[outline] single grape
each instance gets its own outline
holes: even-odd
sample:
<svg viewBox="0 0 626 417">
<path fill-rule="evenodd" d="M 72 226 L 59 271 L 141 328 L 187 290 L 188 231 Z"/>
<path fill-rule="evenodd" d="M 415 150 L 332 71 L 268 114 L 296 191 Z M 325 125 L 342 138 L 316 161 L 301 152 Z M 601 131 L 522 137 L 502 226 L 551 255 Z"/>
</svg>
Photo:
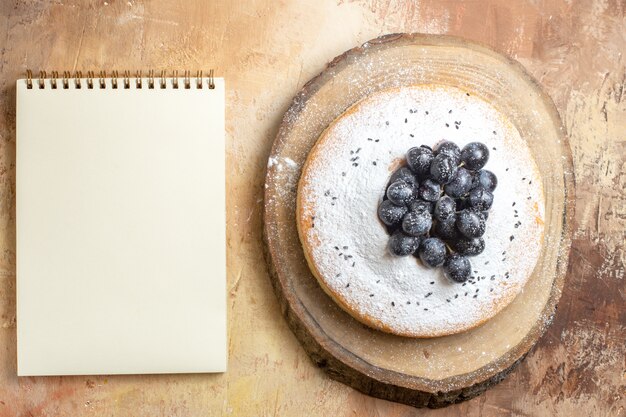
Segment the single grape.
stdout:
<svg viewBox="0 0 626 417">
<path fill-rule="evenodd" d="M 439 221 L 443 221 L 455 216 L 456 208 L 456 203 L 451 197 L 444 195 L 436 202 L 434 212 L 434 217 Z"/>
<path fill-rule="evenodd" d="M 493 203 L 494 198 L 492 193 L 482 188 L 475 188 L 470 191 L 468 198 L 467 197 L 466 201 L 468 208 L 470 208 L 481 211 L 485 211 L 490 209 Z"/>
<path fill-rule="evenodd" d="M 432 225 L 432 221 L 431 214 L 427 211 L 412 211 L 405 215 L 402 224 L 402 230 L 407 234 L 413 236 L 421 236 L 427 233 L 430 229 Z"/>
<path fill-rule="evenodd" d="M 475 256 L 483 252 L 485 247 L 485 243 L 483 237 L 470 239 L 464 238 L 457 239 L 451 243 L 455 251 L 460 254 L 466 256 Z"/>
<path fill-rule="evenodd" d="M 453 157 L 446 154 L 441 153 L 436 156 L 433 160 L 430 167 L 430 173 L 433 179 L 440 184 L 446 184 L 452 181 L 457 171 L 457 166 L 456 162 Z"/>
<path fill-rule="evenodd" d="M 444 154 L 450 156 L 455 161 L 454 165 L 458 165 L 461 157 L 461 151 L 459 147 L 453 142 L 444 140 L 436 145 L 434 149 L 434 154 Z"/>
<path fill-rule="evenodd" d="M 444 193 L 453 198 L 460 198 L 464 196 L 469 192 L 472 187 L 472 180 L 473 178 L 470 172 L 466 169 L 462 167 L 459 167 L 455 175 L 451 181 L 444 186 Z"/>
<path fill-rule="evenodd" d="M 419 256 L 423 264 L 428 267 L 433 268 L 443 265 L 446 255 L 446 248 L 445 243 L 441 240 L 435 237 L 431 237 L 423 240 L 420 245 L 419 250 Z"/>
<path fill-rule="evenodd" d="M 393 204 L 390 200 L 382 201 L 378 208 L 378 215 L 380 219 L 385 225 L 390 226 L 396 226 L 400 224 L 403 218 L 408 211 L 407 206 L 400 206 Z"/>
<path fill-rule="evenodd" d="M 461 160 L 464 164 L 466 168 L 473 171 L 477 171 L 483 168 L 486 164 L 489 158 L 489 151 L 487 147 L 482 143 L 478 142 L 471 142 L 464 147 L 461 152 Z"/>
<path fill-rule="evenodd" d="M 405 167 L 401 167 L 392 174 L 389 181 L 389 185 L 399 180 L 401 180 L 416 187 L 419 185 L 418 181 L 415 175 L 409 168 Z"/>
<path fill-rule="evenodd" d="M 458 229 L 465 237 L 470 238 L 476 238 L 480 237 L 484 234 L 486 226 L 484 217 L 481 213 L 471 210 L 467 209 L 458 213 L 456 223 Z"/>
<path fill-rule="evenodd" d="M 406 155 L 407 163 L 410 169 L 421 178 L 425 178 L 429 173 L 431 163 L 434 157 L 433 151 L 429 147 L 422 145 L 423 146 L 411 148 Z"/>
<path fill-rule="evenodd" d="M 416 199 L 417 195 L 417 189 L 412 185 L 402 180 L 398 180 L 390 185 L 387 190 L 386 195 L 389 200 L 393 203 L 397 205 L 408 205 L 412 201 Z"/>
<path fill-rule="evenodd" d="M 423 200 L 431 202 L 435 202 L 440 198 L 441 192 L 441 186 L 435 181 L 430 179 L 426 179 L 426 180 L 422 182 L 419 188 L 419 197 Z"/>
<path fill-rule="evenodd" d="M 474 175 L 472 188 L 478 188 L 480 187 L 488 191 L 493 193 L 493 192 L 497 186 L 498 181 L 496 175 L 492 172 L 488 170 L 480 170 Z"/>
<path fill-rule="evenodd" d="M 396 231 L 390 238 L 388 244 L 388 248 L 390 253 L 395 256 L 407 256 L 412 254 L 416 252 L 419 247 L 420 242 L 420 238 L 406 235 L 401 231 Z"/>
<path fill-rule="evenodd" d="M 471 264 L 469 260 L 465 257 L 456 253 L 452 253 L 447 256 L 443 265 L 444 275 L 449 279 L 455 282 L 461 283 L 466 281 L 470 278 L 471 274 Z"/>
</svg>

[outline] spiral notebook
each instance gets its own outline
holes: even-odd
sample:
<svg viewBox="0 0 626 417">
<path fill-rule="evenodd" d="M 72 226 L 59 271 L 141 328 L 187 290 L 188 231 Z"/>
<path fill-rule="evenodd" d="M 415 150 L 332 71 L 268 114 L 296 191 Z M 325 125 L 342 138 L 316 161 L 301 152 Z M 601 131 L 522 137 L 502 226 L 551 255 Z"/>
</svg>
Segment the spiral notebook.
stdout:
<svg viewBox="0 0 626 417">
<path fill-rule="evenodd" d="M 16 219 L 17 233 L 17 375 L 120 374 L 210 372 L 225 371 L 227 361 L 225 267 L 224 81 L 220 78 L 185 73 L 156 77 L 151 71 L 147 77 L 112 74 L 91 74 L 29 77 L 17 81 Z"/>
</svg>

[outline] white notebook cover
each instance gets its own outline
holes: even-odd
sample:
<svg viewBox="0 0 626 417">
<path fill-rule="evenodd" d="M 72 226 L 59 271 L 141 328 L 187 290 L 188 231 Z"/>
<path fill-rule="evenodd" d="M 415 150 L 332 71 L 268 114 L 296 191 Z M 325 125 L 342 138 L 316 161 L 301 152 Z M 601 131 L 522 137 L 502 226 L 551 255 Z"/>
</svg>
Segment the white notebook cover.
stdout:
<svg viewBox="0 0 626 417">
<path fill-rule="evenodd" d="M 17 321 L 18 375 L 119 374 L 209 372 L 225 372 L 227 360 L 226 323 L 224 140 L 224 79 L 215 79 L 215 89 L 196 88 L 194 78 L 190 89 L 184 89 L 182 77 L 176 90 L 169 78 L 166 89 L 161 89 L 157 78 L 153 89 L 147 88 L 148 79 L 144 78 L 140 90 L 132 78 L 130 88 L 124 89 L 121 78 L 115 90 L 109 78 L 103 90 L 95 79 L 93 89 L 88 89 L 85 78 L 79 90 L 72 79 L 65 90 L 59 80 L 55 90 L 47 79 L 42 90 L 35 79 L 30 90 L 25 79 L 17 81 L 16 221 L 17 225 Z"/>
</svg>

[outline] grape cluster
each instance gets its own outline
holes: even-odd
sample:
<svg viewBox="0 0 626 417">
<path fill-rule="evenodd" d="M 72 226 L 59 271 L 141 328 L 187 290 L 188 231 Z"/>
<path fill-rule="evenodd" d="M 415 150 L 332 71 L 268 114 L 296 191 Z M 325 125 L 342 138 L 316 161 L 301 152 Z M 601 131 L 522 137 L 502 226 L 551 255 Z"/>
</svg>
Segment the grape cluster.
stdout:
<svg viewBox="0 0 626 417">
<path fill-rule="evenodd" d="M 401 167 L 392 174 L 383 199 L 378 208 L 378 215 L 391 235 L 388 246 L 390 253 L 396 256 L 417 256 L 425 266 L 432 268 L 443 266 L 445 276 L 456 282 L 465 282 L 471 276 L 471 265 L 468 257 L 480 254 L 486 246 L 482 237 L 485 232 L 488 212 L 493 202 L 493 192 L 497 185 L 497 178 L 492 172 L 483 169 L 489 158 L 489 149 L 481 142 L 471 142 L 461 149 L 452 141 L 441 141 L 434 149 L 424 145 L 409 149 L 406 155 L 406 166 Z"/>
</svg>

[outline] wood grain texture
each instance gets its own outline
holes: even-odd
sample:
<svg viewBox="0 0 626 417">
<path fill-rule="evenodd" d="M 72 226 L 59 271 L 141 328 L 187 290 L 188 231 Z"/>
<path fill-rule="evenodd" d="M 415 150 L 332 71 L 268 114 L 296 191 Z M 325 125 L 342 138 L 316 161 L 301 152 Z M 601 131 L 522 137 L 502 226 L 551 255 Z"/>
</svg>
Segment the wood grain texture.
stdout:
<svg viewBox="0 0 626 417">
<path fill-rule="evenodd" d="M 79 416 L 83 415 L 184 416 L 300 416 L 305 409 L 312 416 L 622 416 L 626 414 L 626 328 L 624 248 L 626 224 L 626 40 L 624 36 L 626 6 L 622 0 L 526 0 L 496 1 L 305 0 L 299 1 L 254 0 L 241 2 L 223 0 L 85 1 L 4 0 L 0 8 L 0 416 Z M 261 210 L 265 165 L 281 119 L 295 93 L 336 55 L 384 33 L 420 32 L 456 35 L 484 43 L 520 61 L 554 99 L 570 138 L 577 181 L 572 257 L 555 322 L 519 367 L 501 383 L 475 399 L 440 410 L 422 410 L 369 397 L 331 379 L 312 364 L 283 319 L 263 262 Z M 224 375 L 22 378 L 15 377 L 15 97 L 14 80 L 28 68 L 53 70 L 74 69 L 203 69 L 214 67 L 227 81 L 228 248 L 229 328 L 230 371 Z"/>
<path fill-rule="evenodd" d="M 502 379 L 543 334 L 554 313 L 563 286 L 571 240 L 571 224 L 574 211 L 573 170 L 569 145 L 554 105 L 518 63 L 479 45 L 455 37 L 411 34 L 391 34 L 374 39 L 335 58 L 324 71 L 307 83 L 295 97 L 282 122 L 270 155 L 265 186 L 264 236 L 272 282 L 290 326 L 313 360 L 332 377 L 373 396 L 416 406 L 436 408 L 472 398 Z M 338 307 L 316 283 L 297 234 L 296 190 L 305 162 L 328 125 L 342 115 L 347 108 L 379 91 L 422 83 L 449 85 L 486 100 L 506 115 L 528 145 L 538 166 L 546 197 L 546 226 L 542 251 L 536 267 L 524 289 L 509 306 L 482 326 L 451 336 L 428 339 L 416 339 L 397 337 L 364 326 Z"/>
</svg>

